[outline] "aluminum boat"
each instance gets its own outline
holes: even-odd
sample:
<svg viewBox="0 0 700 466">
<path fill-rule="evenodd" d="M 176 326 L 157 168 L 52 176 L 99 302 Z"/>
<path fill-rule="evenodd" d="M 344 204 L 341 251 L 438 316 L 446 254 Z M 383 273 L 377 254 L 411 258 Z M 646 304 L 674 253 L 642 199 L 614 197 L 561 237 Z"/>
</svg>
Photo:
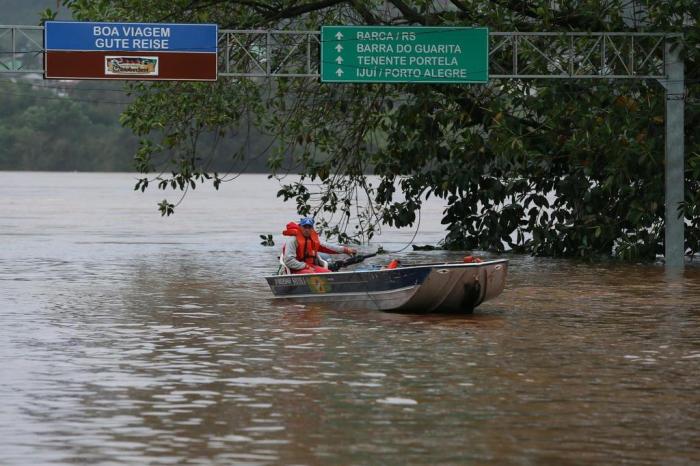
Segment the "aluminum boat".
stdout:
<svg viewBox="0 0 700 466">
<path fill-rule="evenodd" d="M 459 312 L 470 313 L 480 304 L 499 295 L 504 288 L 508 265 L 507 258 L 474 263 L 459 262 L 420 264 L 391 269 L 347 271 L 318 274 L 288 274 L 265 277 L 276 299 L 284 299 L 306 304 L 327 304 L 340 310 L 361 309 L 418 313 L 443 312 Z"/>
</svg>

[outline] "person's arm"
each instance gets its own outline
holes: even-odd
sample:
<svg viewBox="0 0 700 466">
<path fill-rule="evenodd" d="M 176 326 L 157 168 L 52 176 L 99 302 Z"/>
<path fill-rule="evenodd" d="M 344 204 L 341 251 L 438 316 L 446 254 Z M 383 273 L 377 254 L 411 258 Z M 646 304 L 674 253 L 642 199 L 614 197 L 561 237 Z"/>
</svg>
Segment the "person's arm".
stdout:
<svg viewBox="0 0 700 466">
<path fill-rule="evenodd" d="M 319 252 L 330 254 L 342 254 L 353 255 L 358 252 L 353 248 L 348 247 L 331 245 L 320 241 Z"/>
<path fill-rule="evenodd" d="M 285 245 L 284 264 L 291 270 L 301 270 L 306 268 L 307 264 L 296 259 L 297 242 L 296 238 L 291 238 L 287 240 Z"/>
</svg>

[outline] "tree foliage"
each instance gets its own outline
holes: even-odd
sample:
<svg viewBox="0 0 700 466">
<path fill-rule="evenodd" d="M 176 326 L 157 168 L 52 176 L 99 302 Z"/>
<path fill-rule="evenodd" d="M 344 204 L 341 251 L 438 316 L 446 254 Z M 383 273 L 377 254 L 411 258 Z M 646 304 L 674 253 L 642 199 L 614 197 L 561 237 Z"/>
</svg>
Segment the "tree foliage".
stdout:
<svg viewBox="0 0 700 466">
<path fill-rule="evenodd" d="M 255 155 L 267 158 L 272 173 L 301 172 L 301 181 L 285 184 L 278 195 L 296 200 L 299 213 L 321 214 L 326 231 L 343 239 L 370 239 L 381 225 L 410 226 L 416 222 L 418 211 L 427 195 L 445 199 L 444 222 L 448 230 L 444 245 L 459 249 L 512 250 L 550 256 L 615 256 L 631 259 L 653 258 L 663 250 L 664 178 L 664 91 L 656 82 L 592 80 L 492 80 L 488 86 L 424 85 L 339 85 L 292 78 L 269 81 L 219 79 L 215 84 L 175 83 L 139 84 L 130 87 L 139 98 L 124 113 L 121 121 L 143 139 L 136 157 L 138 169 L 146 175 L 137 187 L 143 189 L 155 178 L 161 188 L 185 189 L 210 178 L 216 186 L 227 178 L 209 173 L 207 158 L 198 152 L 198 139 L 204 131 L 222 135 L 239 129 L 244 122 L 275 136 L 280 143 Z M 680 207 L 688 223 L 687 250 L 694 254 L 700 246 L 700 151 L 698 95 L 700 71 L 700 9 L 697 0 L 636 1 L 622 0 L 555 2 L 542 0 L 450 1 L 406 0 L 229 1 L 165 0 L 151 1 L 63 0 L 79 20 L 216 22 L 223 28 L 317 29 L 324 24 L 487 26 L 494 31 L 630 31 L 682 32 L 688 89 L 686 145 L 686 202 Z M 379 182 L 370 186 L 365 173 L 376 174 Z M 175 153 L 162 163 L 157 154 Z M 160 206 L 166 214 L 172 205 L 166 201 Z M 232 157 L 251 157 L 240 149 Z M 542 58 L 532 52 L 533 62 Z"/>
</svg>

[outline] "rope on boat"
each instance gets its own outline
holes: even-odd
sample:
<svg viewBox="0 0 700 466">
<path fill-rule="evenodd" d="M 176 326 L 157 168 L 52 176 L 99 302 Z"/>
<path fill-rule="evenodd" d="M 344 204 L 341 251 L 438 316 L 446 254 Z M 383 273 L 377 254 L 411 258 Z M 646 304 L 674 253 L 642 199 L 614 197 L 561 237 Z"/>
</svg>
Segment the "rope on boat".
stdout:
<svg viewBox="0 0 700 466">
<path fill-rule="evenodd" d="M 390 254 L 394 254 L 402 252 L 407 248 L 412 245 L 415 239 L 420 228 L 421 218 L 421 211 L 419 208 L 418 213 L 418 219 L 417 226 L 412 238 L 411 239 L 404 247 L 396 251 L 385 251 Z"/>
</svg>

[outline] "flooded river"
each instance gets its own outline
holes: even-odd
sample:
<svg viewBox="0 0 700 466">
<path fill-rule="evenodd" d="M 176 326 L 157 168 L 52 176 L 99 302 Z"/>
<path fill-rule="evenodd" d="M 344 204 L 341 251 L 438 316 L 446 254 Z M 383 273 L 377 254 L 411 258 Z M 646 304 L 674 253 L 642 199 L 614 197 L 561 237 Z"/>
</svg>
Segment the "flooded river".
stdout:
<svg viewBox="0 0 700 466">
<path fill-rule="evenodd" d="M 272 233 L 279 245 L 283 225 L 297 218 L 292 208 L 273 197 L 279 186 L 260 175 L 246 175 L 216 191 L 197 188 L 170 218 L 161 218 L 155 207 L 163 192 L 135 193 L 131 175 L 121 174 L 0 173 L 0 465 L 77 464 L 308 464 L 700 464 L 700 268 L 691 265 L 677 277 L 654 265 L 587 264 L 525 257 L 512 257 L 507 285 L 502 296 L 479 307 L 473 316 L 422 316 L 275 305 L 263 277 L 275 271 L 278 248 L 261 247 L 258 235 Z M 416 243 L 432 244 L 442 236 L 439 204 L 425 210 Z M 414 231 L 385 231 L 376 242 L 393 251 L 411 240 Z M 408 261 L 459 258 L 460 254 L 402 252 L 391 256 Z"/>
</svg>

